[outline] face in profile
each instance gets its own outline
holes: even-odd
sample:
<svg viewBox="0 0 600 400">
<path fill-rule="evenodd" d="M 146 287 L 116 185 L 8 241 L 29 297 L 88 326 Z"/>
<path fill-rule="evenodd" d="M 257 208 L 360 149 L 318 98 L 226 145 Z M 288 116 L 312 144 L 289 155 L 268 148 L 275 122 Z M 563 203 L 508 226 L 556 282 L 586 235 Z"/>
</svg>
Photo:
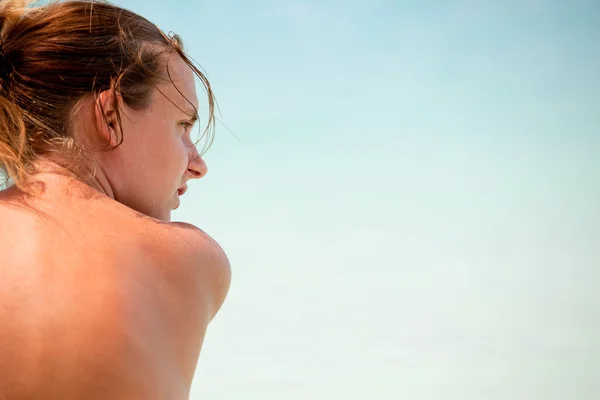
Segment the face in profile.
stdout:
<svg viewBox="0 0 600 400">
<path fill-rule="evenodd" d="M 150 106 L 142 110 L 135 110 L 125 105 L 121 106 L 123 137 L 122 143 L 111 151 L 104 153 L 102 167 L 112 189 L 116 200 L 139 212 L 164 221 L 170 221 L 170 213 L 180 205 L 180 196 L 187 186 L 188 180 L 203 177 L 207 172 L 206 164 L 198 153 L 191 137 L 198 104 L 193 70 L 180 58 L 175 54 L 169 58 L 168 67 L 172 82 L 159 84 L 152 94 Z"/>
</svg>

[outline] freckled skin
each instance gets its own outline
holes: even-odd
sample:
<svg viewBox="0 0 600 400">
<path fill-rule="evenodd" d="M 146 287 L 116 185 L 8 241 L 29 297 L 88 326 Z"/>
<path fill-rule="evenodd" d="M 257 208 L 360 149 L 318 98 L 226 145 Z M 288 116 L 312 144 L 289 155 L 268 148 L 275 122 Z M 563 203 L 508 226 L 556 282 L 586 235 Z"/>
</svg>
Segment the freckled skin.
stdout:
<svg viewBox="0 0 600 400">
<path fill-rule="evenodd" d="M 91 183 L 69 178 L 59 169 L 50 169 L 36 176 L 45 191 L 37 197 L 28 197 L 14 186 L 0 193 L 1 249 L 0 278 L 0 399 L 187 399 L 207 326 L 223 303 L 230 284 L 230 267 L 226 256 L 218 244 L 198 228 L 188 224 L 170 222 L 170 211 L 179 205 L 177 190 L 189 180 L 206 175 L 206 166 L 191 145 L 189 133 L 179 122 L 189 118 L 160 94 L 155 93 L 151 107 L 144 111 L 123 110 L 131 119 L 123 118 L 125 134 L 122 146 L 112 154 L 95 155 L 99 165 L 98 182 Z M 170 61 L 176 84 L 188 99 L 196 100 L 193 75 L 181 61 Z M 162 91 L 188 110 L 189 105 L 172 86 L 164 85 Z"/>
</svg>

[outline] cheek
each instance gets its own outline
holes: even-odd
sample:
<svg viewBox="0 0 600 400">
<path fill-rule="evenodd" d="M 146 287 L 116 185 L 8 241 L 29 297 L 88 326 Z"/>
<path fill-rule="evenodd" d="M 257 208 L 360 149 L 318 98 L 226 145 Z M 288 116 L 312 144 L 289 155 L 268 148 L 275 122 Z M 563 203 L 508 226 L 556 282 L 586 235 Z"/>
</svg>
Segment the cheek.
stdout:
<svg viewBox="0 0 600 400">
<path fill-rule="evenodd" d="M 163 153 L 161 157 L 163 166 L 169 166 L 168 170 L 168 174 L 175 175 L 177 179 L 180 179 L 183 174 L 186 170 L 188 165 L 188 158 L 186 145 L 180 137 L 173 138 L 168 147 L 162 149 Z M 170 149 L 166 152 L 166 148 Z"/>
<path fill-rule="evenodd" d="M 178 152 L 177 159 L 180 163 L 183 170 L 186 168 L 188 164 L 188 149 L 186 143 L 182 140 L 180 138 L 178 145 Z"/>
<path fill-rule="evenodd" d="M 160 154 L 159 158 L 163 159 L 163 161 L 170 164 L 174 164 L 186 162 L 187 156 L 184 140 L 174 126 L 162 126 L 162 128 L 158 134 L 160 137 L 156 142 L 156 151 Z"/>
</svg>

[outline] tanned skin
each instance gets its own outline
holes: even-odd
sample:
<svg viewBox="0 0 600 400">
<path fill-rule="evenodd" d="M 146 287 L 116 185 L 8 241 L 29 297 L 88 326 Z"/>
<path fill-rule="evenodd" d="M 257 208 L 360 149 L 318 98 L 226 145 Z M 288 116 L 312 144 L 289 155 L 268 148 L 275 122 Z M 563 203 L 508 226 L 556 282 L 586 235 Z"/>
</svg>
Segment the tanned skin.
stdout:
<svg viewBox="0 0 600 400">
<path fill-rule="evenodd" d="M 148 109 L 139 111 L 123 108 L 123 143 L 113 151 L 93 153 L 99 169 L 93 179 L 86 181 L 53 163 L 51 159 L 39 161 L 43 171 L 32 178 L 42 194 L 31 196 L 13 186 L 0 193 L 0 399 L 12 400 L 123 399 L 187 399 L 207 326 L 222 305 L 230 284 L 230 265 L 221 247 L 205 233 L 190 224 L 170 222 L 170 212 L 177 207 L 189 180 L 206 176 L 206 165 L 191 142 L 189 124 L 193 123 L 193 107 L 198 107 L 192 70 L 176 57 L 168 62 L 173 82 L 160 85 Z M 117 125 L 112 120 L 110 95 L 86 102 L 72 122 L 80 134 L 98 133 L 109 142 L 115 142 Z M 101 104 L 108 118 L 96 118 Z"/>
</svg>

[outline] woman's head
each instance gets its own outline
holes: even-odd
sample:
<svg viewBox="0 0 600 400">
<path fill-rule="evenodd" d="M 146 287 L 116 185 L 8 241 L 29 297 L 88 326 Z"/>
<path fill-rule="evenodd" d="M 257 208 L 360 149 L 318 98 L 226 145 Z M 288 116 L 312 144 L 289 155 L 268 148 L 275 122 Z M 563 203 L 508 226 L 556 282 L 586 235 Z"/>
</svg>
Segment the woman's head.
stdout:
<svg viewBox="0 0 600 400">
<path fill-rule="evenodd" d="M 91 176 L 100 169 L 111 186 L 115 199 L 143 213 L 164 219 L 177 201 L 176 192 L 189 178 L 204 176 L 206 168 L 190 138 L 189 123 L 197 117 L 197 101 L 194 75 L 200 78 L 208 94 L 208 123 L 205 132 L 209 144 L 212 138 L 214 98 L 208 81 L 183 53 L 181 41 L 176 35 L 168 37 L 155 25 L 138 15 L 107 3 L 89 0 L 61 2 L 38 7 L 26 7 L 23 0 L 4 0 L 0 5 L 0 165 L 22 190 L 29 177 L 36 172 L 37 161 L 51 159 L 81 177 Z"/>
</svg>

